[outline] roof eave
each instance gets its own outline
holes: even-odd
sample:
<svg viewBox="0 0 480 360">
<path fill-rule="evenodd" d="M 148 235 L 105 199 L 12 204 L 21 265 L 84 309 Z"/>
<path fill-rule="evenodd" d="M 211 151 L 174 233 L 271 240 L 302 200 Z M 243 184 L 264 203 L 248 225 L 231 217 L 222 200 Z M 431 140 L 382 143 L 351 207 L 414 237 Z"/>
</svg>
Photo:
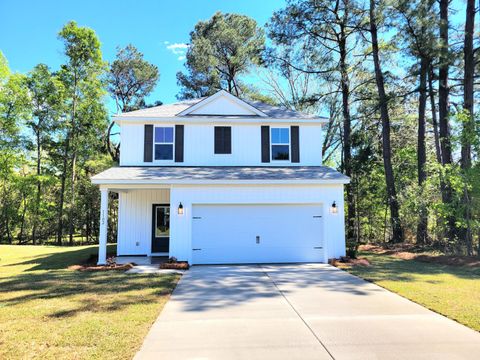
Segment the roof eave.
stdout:
<svg viewBox="0 0 480 360">
<path fill-rule="evenodd" d="M 146 180 L 124 179 L 96 179 L 92 176 L 91 182 L 96 185 L 224 185 L 280 185 L 284 184 L 289 185 L 293 184 L 298 185 L 317 185 L 328 184 L 332 185 L 345 184 L 351 183 L 349 178 L 335 179 L 292 180 L 272 180 L 268 179 L 262 180 L 231 180 L 227 179 L 213 180 L 180 180 L 172 179 L 166 180 L 150 179 Z"/>
<path fill-rule="evenodd" d="M 113 116 L 112 120 L 118 123 L 127 122 L 137 123 L 150 122 L 175 122 L 179 123 L 184 122 L 193 122 L 198 123 L 209 122 L 207 123 L 216 122 L 231 122 L 254 123 L 277 122 L 295 122 L 304 123 L 327 124 L 330 119 L 322 118 L 282 118 L 260 117 L 226 117 L 219 116 L 218 118 L 208 117 L 183 116 L 179 117 L 139 116 L 120 116 Z"/>
</svg>

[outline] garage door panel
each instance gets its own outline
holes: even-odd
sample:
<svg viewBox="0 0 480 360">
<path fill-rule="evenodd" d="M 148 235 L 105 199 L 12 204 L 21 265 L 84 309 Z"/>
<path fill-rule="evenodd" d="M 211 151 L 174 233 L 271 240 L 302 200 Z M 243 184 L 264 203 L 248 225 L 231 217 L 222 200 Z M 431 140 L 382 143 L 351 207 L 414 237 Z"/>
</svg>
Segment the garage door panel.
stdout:
<svg viewBox="0 0 480 360">
<path fill-rule="evenodd" d="M 192 241 L 193 257 L 193 263 L 200 264 L 231 263 L 299 262 L 318 262 L 323 260 L 321 204 L 305 205 L 287 204 L 283 205 L 193 205 Z"/>
</svg>

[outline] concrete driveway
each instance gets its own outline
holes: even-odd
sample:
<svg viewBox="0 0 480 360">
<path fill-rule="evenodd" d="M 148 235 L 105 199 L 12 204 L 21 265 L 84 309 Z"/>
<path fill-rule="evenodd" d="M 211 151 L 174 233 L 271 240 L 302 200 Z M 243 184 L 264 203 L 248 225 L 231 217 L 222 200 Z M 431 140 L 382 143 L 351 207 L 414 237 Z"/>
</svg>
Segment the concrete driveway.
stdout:
<svg viewBox="0 0 480 360">
<path fill-rule="evenodd" d="M 393 359 L 475 359 L 480 355 L 480 334 L 379 287 L 330 266 L 321 264 L 298 265 L 202 266 L 194 267 L 184 275 L 159 317 L 150 330 L 136 359 L 156 359 L 165 358 L 186 359 Z"/>
</svg>

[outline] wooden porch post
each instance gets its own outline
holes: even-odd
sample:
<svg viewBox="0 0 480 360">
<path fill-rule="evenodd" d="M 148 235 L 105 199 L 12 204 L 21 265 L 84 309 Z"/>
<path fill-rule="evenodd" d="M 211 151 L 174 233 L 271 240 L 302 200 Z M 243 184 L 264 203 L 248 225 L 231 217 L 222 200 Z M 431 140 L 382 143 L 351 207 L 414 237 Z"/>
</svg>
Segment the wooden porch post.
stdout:
<svg viewBox="0 0 480 360">
<path fill-rule="evenodd" d="M 100 188 L 101 195 L 100 216 L 99 243 L 98 258 L 98 265 L 102 265 L 106 264 L 107 246 L 108 217 L 108 188 Z"/>
</svg>

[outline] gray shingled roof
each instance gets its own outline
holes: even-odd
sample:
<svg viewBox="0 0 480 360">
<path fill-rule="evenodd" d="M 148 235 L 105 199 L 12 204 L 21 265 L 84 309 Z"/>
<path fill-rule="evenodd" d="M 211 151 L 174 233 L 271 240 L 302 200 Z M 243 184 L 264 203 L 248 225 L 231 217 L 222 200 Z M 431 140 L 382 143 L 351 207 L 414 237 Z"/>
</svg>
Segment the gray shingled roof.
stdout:
<svg viewBox="0 0 480 360">
<path fill-rule="evenodd" d="M 171 104 L 166 104 L 159 106 L 124 113 L 117 116 L 124 117 L 175 117 L 179 113 L 201 101 L 206 98 L 200 98 L 196 99 L 186 100 Z M 249 101 L 241 99 L 242 100 L 266 114 L 267 118 L 284 119 L 317 119 L 322 117 L 303 113 L 281 107 L 274 106 L 258 101 Z M 200 117 L 204 118 L 208 117 L 212 118 L 219 117 L 214 115 L 187 115 L 190 117 Z M 236 116 L 222 116 L 220 117 L 225 118 L 234 117 Z M 260 116 L 241 116 L 244 117 L 252 117 L 257 118 Z"/>
<path fill-rule="evenodd" d="M 165 104 L 158 106 L 133 111 L 120 114 L 121 117 L 175 117 L 179 113 L 194 105 L 205 98 L 197 98 L 199 99 L 186 100 L 171 104 Z"/>
<path fill-rule="evenodd" d="M 130 180 L 134 183 L 151 182 L 167 183 L 209 181 L 215 182 L 224 181 L 259 181 L 263 180 L 280 181 L 293 181 L 318 182 L 347 183 L 350 179 L 341 173 L 331 168 L 324 166 L 275 167 L 247 167 L 227 166 L 205 167 L 193 167 L 183 166 L 179 167 L 169 166 L 161 167 L 113 167 L 99 174 L 92 177 L 92 182 L 98 184 L 105 184 L 119 181 Z"/>
</svg>

